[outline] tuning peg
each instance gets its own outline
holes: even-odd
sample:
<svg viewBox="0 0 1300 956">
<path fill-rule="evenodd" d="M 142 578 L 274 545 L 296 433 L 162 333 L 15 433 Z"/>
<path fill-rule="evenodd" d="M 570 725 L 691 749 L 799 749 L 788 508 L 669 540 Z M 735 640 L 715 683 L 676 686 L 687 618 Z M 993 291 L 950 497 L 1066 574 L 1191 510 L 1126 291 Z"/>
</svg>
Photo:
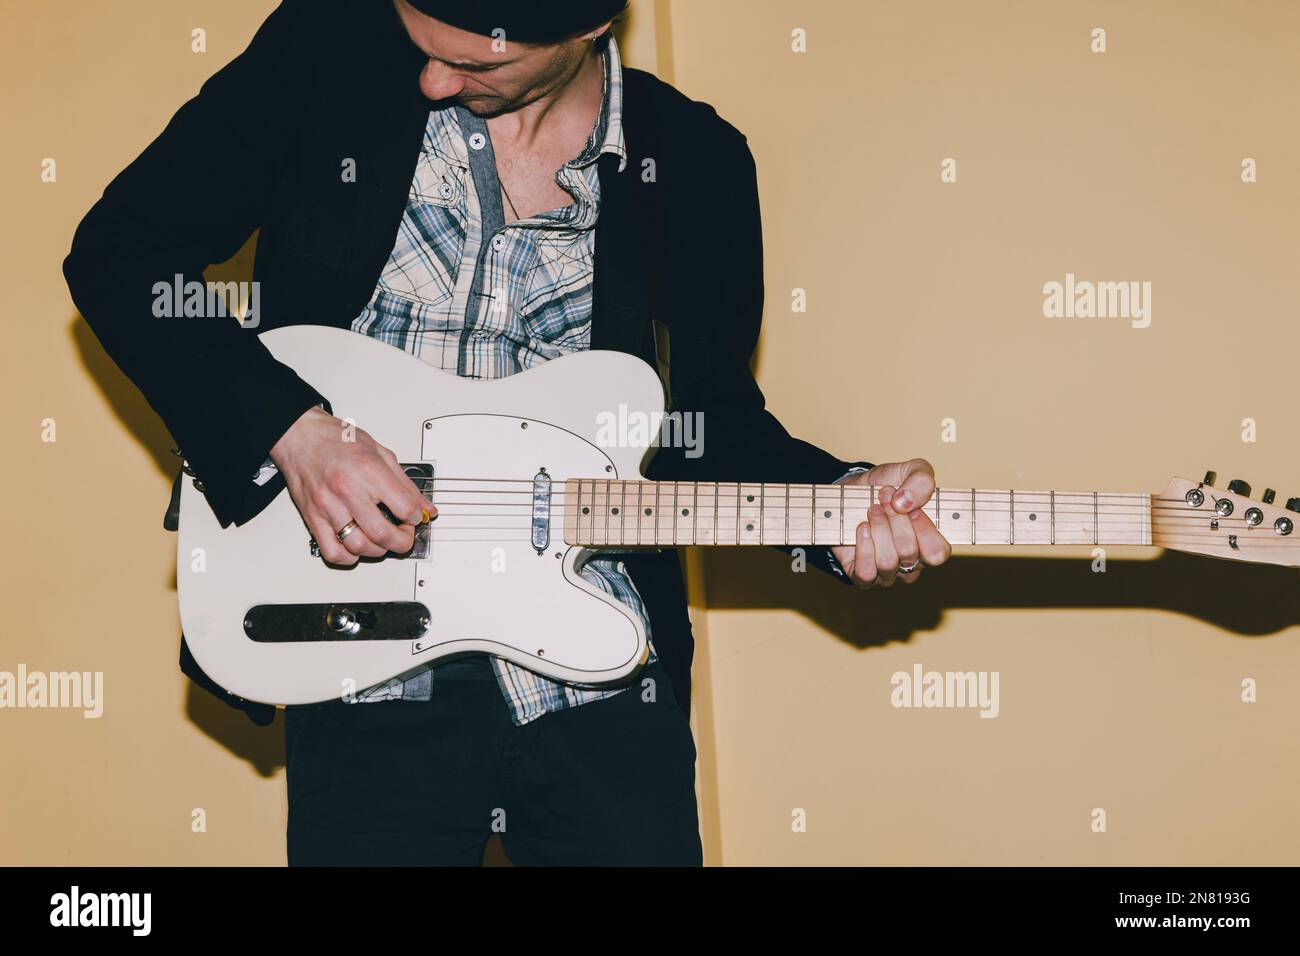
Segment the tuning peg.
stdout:
<svg viewBox="0 0 1300 956">
<path fill-rule="evenodd" d="M 1246 481 L 1239 479 L 1232 479 L 1228 484 L 1227 489 L 1228 491 L 1245 497 L 1249 497 L 1251 493 L 1251 487 Z"/>
<path fill-rule="evenodd" d="M 1206 471 L 1202 484 L 1208 486 L 1213 486 L 1215 481 L 1217 478 L 1217 473 L 1213 471 Z"/>
<path fill-rule="evenodd" d="M 1268 488 L 1263 493 L 1261 500 L 1266 504 L 1271 504 L 1274 502 L 1276 493 L 1274 489 Z"/>
<path fill-rule="evenodd" d="M 1287 502 L 1286 509 L 1295 512 L 1300 512 L 1300 497 L 1292 497 Z"/>
</svg>

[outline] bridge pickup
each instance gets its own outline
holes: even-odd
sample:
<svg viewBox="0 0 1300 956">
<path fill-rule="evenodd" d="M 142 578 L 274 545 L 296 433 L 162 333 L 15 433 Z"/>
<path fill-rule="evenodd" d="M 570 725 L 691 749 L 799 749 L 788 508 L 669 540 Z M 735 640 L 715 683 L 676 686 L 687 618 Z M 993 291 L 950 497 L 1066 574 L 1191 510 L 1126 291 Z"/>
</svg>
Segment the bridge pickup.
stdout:
<svg viewBox="0 0 1300 956">
<path fill-rule="evenodd" d="M 435 471 L 433 463 L 427 462 L 401 464 L 405 472 L 426 500 L 432 502 L 433 498 Z M 388 553 L 383 560 L 400 559 L 427 559 L 430 553 L 431 543 L 432 521 L 416 526 L 412 550 L 402 554 Z M 309 540 L 309 552 L 312 557 L 317 558 L 321 557 L 318 543 L 312 536 Z M 388 520 L 395 524 L 401 523 L 381 502 L 378 507 Z"/>
<path fill-rule="evenodd" d="M 384 640 L 407 641 L 419 638 L 428 630 L 431 618 L 426 606 L 418 602 L 362 603 L 330 604 L 279 604 L 254 606 L 247 611 L 243 622 L 244 632 L 250 640 L 261 643 L 333 642 L 367 640 Z"/>
</svg>

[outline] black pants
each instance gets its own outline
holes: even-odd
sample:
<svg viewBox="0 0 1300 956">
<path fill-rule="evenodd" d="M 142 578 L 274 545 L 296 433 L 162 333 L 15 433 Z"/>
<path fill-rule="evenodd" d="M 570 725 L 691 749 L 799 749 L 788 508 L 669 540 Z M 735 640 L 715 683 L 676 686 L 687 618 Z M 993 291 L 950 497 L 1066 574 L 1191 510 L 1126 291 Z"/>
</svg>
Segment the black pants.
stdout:
<svg viewBox="0 0 1300 956">
<path fill-rule="evenodd" d="M 487 657 L 478 654 L 440 667 L 434 675 L 433 700 L 346 704 L 340 701 L 286 708 L 285 721 L 289 812 L 287 840 L 289 865 L 479 865 L 492 832 L 499 832 L 511 862 L 522 865 L 700 865 L 702 861 L 694 786 L 695 747 L 690 727 L 659 664 L 650 665 L 632 687 L 614 697 L 545 715 L 523 726 L 514 726 Z M 655 701 L 645 701 L 640 679 L 653 678 Z"/>
</svg>

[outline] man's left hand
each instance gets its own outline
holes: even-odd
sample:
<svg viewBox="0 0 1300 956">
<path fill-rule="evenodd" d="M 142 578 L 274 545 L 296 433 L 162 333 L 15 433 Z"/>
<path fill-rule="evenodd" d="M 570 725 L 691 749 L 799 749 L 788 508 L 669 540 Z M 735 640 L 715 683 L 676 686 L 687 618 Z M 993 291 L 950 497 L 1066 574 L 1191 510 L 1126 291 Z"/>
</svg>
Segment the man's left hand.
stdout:
<svg viewBox="0 0 1300 956">
<path fill-rule="evenodd" d="M 951 556 L 951 547 L 922 509 L 932 496 L 936 486 L 933 468 L 925 459 L 913 459 L 908 461 L 882 464 L 845 480 L 842 485 L 878 485 L 876 500 L 869 511 L 867 520 L 858 525 L 855 544 L 831 548 L 841 566 L 858 586 L 892 586 L 897 579 L 910 584 L 918 579 L 923 567 L 941 565 Z"/>
</svg>

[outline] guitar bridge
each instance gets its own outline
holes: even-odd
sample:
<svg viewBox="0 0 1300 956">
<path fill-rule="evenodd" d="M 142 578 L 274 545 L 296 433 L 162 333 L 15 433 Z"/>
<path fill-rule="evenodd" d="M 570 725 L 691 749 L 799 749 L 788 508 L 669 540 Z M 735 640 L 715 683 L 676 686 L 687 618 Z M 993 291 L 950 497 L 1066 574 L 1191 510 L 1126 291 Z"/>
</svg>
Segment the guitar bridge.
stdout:
<svg viewBox="0 0 1300 956">
<path fill-rule="evenodd" d="M 431 503 L 434 488 L 435 474 L 435 466 L 433 462 L 402 463 L 404 471 L 417 487 L 424 498 Z M 431 551 L 432 522 L 426 522 L 415 527 L 414 542 L 411 550 L 402 554 L 388 553 L 384 559 L 427 559 Z M 309 551 L 312 557 L 319 558 L 321 555 L 318 543 L 313 537 L 309 537 Z M 399 520 L 381 503 L 378 507 L 393 524 L 400 524 Z"/>
</svg>

